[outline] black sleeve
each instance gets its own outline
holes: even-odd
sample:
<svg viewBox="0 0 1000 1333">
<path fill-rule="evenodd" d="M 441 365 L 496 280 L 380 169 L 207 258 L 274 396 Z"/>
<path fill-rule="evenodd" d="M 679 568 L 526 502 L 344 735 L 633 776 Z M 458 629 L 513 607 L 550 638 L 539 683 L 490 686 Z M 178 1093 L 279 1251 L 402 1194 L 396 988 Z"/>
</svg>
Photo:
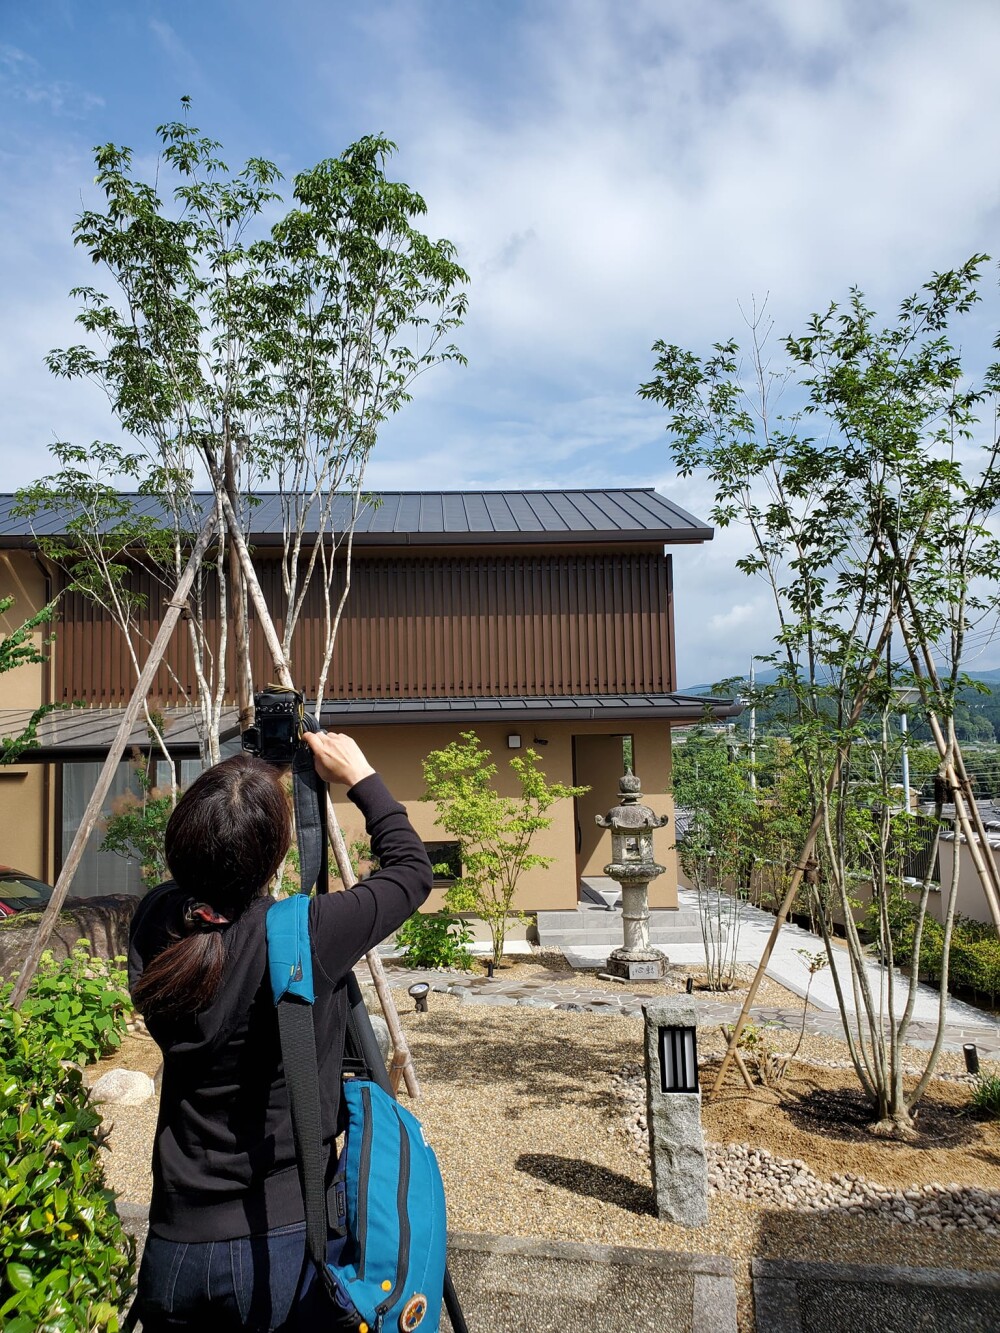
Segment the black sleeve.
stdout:
<svg viewBox="0 0 1000 1333">
<path fill-rule="evenodd" d="M 130 922 L 128 950 L 128 973 L 130 990 L 136 985 L 148 963 L 178 937 L 170 927 L 180 928 L 178 905 L 186 898 L 172 881 L 167 881 L 147 893 L 140 901 Z"/>
<path fill-rule="evenodd" d="M 310 930 L 313 943 L 314 961 L 332 983 L 339 982 L 363 955 L 395 931 L 428 898 L 434 875 L 425 849 L 409 821 L 404 807 L 393 799 L 379 775 L 374 773 L 357 784 L 346 793 L 364 815 L 374 857 L 378 859 L 381 868 L 363 881 L 343 891 L 315 896 L 310 903 Z"/>
</svg>

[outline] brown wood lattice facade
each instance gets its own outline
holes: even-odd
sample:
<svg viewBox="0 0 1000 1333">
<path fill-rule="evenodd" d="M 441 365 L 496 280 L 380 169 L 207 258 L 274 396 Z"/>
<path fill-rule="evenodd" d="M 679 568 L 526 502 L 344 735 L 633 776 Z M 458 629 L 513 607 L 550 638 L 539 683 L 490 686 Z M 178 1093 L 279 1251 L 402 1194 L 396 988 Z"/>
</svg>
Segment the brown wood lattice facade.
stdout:
<svg viewBox="0 0 1000 1333">
<path fill-rule="evenodd" d="M 329 676 L 328 698 L 403 698 L 656 693 L 675 690 L 670 557 L 648 551 L 632 553 L 568 553 L 537 555 L 401 556 L 354 555 L 351 586 Z M 76 594 L 64 597 L 54 654 L 54 699 L 100 704 L 125 702 L 135 676 L 121 635 L 101 609 Z M 323 624 L 320 594 L 314 589 L 308 596 L 293 642 L 293 673 L 297 680 L 316 681 L 321 660 Z M 171 703 L 194 693 L 195 673 L 186 627 L 180 626 L 168 653 L 171 672 L 161 668 L 152 694 Z M 136 571 L 134 586 L 146 596 L 141 632 L 152 640 L 168 590 L 146 571 Z M 278 561 L 261 557 L 257 563 L 267 603 L 277 610 L 284 602 Z M 259 686 L 274 675 L 259 627 L 252 631 L 253 678 Z M 219 608 L 213 591 L 207 609 L 214 641 Z M 229 682 L 235 681 L 230 648 Z M 141 662 L 147 646 L 136 643 Z"/>
</svg>

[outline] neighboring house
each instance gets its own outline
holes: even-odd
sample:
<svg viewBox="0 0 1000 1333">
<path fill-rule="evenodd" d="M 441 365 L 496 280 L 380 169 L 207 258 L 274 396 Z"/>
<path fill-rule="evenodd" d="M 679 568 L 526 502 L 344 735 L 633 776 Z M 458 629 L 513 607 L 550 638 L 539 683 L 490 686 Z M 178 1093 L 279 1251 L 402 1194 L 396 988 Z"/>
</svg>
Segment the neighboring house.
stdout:
<svg viewBox="0 0 1000 1333">
<path fill-rule="evenodd" d="M 954 806 L 946 805 L 942 810 L 944 826 L 936 840 L 933 835 L 933 819 L 925 819 L 928 830 L 922 846 L 916 850 L 907 869 L 912 898 L 917 898 L 916 888 L 930 868 L 933 887 L 928 905 L 932 915 L 943 922 L 949 906 L 955 855 L 959 856 L 956 892 L 956 911 L 959 915 L 990 924 L 992 918 L 970 846 L 956 824 Z M 1000 847 L 1000 810 L 991 799 L 977 802 L 986 835 L 986 845 L 977 839 L 982 857 L 992 856 L 996 861 Z M 933 806 L 920 807 L 925 815 L 932 814 Z"/>
<path fill-rule="evenodd" d="M 508 778 L 506 760 L 516 748 L 535 747 L 549 778 L 592 787 L 587 796 L 555 806 L 552 826 L 537 838 L 537 851 L 555 857 L 554 867 L 526 874 L 517 904 L 529 910 L 574 906 L 581 876 L 601 873 L 610 845 L 593 818 L 615 804 L 624 737 L 630 737 L 647 801 L 670 815 L 670 728 L 702 719 L 706 700 L 676 694 L 671 546 L 710 541 L 712 530 L 651 489 L 627 490 L 386 493 L 360 514 L 354 544 L 351 589 L 337 644 L 322 724 L 354 732 L 429 844 L 441 842 L 432 806 L 422 803 L 422 757 L 474 727 Z M 22 765 L 0 770 L 0 861 L 54 880 L 132 687 L 133 675 L 120 633 L 95 605 L 72 593 L 64 595 L 47 664 L 23 668 L 0 679 L 0 734 L 14 733 L 28 710 L 42 701 L 86 705 L 52 714 L 40 730 L 41 744 Z M 62 575 L 39 556 L 29 524 L 10 515 L 12 496 L 0 496 L 0 597 L 11 590 L 18 599 L 7 618 L 10 628 L 62 587 Z M 198 770 L 198 746 L 190 700 L 195 687 L 185 634 L 179 627 L 151 695 L 170 718 L 169 741 L 186 783 Z M 253 513 L 251 541 L 265 596 L 280 589 L 281 510 L 276 495 L 263 495 Z M 98 849 L 95 834 L 73 891 L 91 894 L 139 888 L 135 867 Z M 307 682 L 317 674 L 321 622 L 319 597 L 307 604 L 292 647 L 295 676 Z M 650 886 L 653 906 L 676 907 L 676 864 L 669 825 L 656 845 L 668 872 Z M 163 589 L 138 573 L 135 582 L 148 593 L 144 631 L 152 639 L 162 610 Z M 257 625 L 252 638 L 253 674 L 258 688 L 274 675 Z M 348 840 L 364 831 L 353 806 L 338 803 Z M 718 699 L 711 706 L 719 719 L 737 714 L 740 706 Z M 234 708 L 227 720 L 228 749 L 239 746 Z M 116 791 L 126 790 L 129 774 L 124 763 Z M 133 740 L 149 749 L 142 727 Z"/>
</svg>

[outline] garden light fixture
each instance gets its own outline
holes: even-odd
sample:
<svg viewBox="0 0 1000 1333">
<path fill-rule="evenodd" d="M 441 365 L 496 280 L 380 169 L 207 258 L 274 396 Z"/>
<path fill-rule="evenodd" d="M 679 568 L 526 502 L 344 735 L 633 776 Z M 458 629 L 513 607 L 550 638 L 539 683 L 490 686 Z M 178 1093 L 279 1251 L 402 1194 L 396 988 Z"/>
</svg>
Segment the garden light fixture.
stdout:
<svg viewBox="0 0 1000 1333">
<path fill-rule="evenodd" d="M 415 1001 L 417 1012 L 426 1013 L 428 1010 L 428 1003 L 427 998 L 430 987 L 428 983 L 424 982 L 416 982 L 408 988 L 408 993 Z"/>
<path fill-rule="evenodd" d="M 644 1004 L 646 1102 L 652 1181 L 659 1218 L 686 1226 L 701 1226 L 707 1221 L 708 1173 L 702 1126 L 696 1043 L 697 1012 L 695 1004 L 684 996 L 672 996 Z"/>
<path fill-rule="evenodd" d="M 696 1029 L 692 1027 L 659 1026 L 658 1033 L 659 1071 L 661 1091 L 665 1093 L 696 1093 L 699 1089 L 696 1047 Z"/>
</svg>

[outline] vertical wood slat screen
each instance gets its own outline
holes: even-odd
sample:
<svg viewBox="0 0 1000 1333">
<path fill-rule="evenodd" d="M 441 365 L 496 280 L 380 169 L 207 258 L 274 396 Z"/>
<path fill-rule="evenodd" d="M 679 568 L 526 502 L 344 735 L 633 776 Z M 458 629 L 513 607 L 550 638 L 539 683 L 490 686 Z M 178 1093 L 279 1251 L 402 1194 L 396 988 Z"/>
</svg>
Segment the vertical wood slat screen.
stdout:
<svg viewBox="0 0 1000 1333">
<path fill-rule="evenodd" d="M 354 557 L 351 587 L 333 657 L 327 694 L 329 698 L 401 698 L 658 693 L 673 690 L 669 559 L 661 554 L 631 554 L 433 557 Z M 98 608 L 77 595 L 66 596 L 55 647 L 55 698 L 112 704 L 127 700 L 135 675 L 120 633 Z M 293 675 L 313 688 L 321 661 L 324 631 L 321 598 L 315 587 L 308 594 L 292 647 Z M 154 686 L 153 696 L 173 703 L 194 692 L 195 672 L 187 625 L 181 623 Z M 147 572 L 137 572 L 132 584 L 147 597 L 135 649 L 142 663 L 168 591 Z M 262 558 L 258 562 L 262 586 L 281 633 L 283 600 L 279 562 Z M 253 678 L 259 687 L 273 675 L 261 632 L 254 626 L 252 637 Z M 206 617 L 214 634 L 218 623 L 218 602 L 211 584 Z M 230 643 L 228 681 L 235 681 Z"/>
</svg>

